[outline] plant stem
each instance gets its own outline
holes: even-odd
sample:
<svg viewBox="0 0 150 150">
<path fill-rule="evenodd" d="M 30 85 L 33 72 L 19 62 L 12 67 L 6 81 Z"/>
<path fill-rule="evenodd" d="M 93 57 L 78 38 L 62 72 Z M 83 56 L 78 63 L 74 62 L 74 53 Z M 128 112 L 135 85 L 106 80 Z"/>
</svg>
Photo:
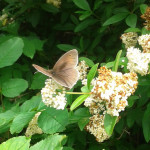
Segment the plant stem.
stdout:
<svg viewBox="0 0 150 150">
<path fill-rule="evenodd" d="M 88 93 L 76 92 L 66 92 L 66 94 L 90 94 L 92 93 Z"/>
</svg>

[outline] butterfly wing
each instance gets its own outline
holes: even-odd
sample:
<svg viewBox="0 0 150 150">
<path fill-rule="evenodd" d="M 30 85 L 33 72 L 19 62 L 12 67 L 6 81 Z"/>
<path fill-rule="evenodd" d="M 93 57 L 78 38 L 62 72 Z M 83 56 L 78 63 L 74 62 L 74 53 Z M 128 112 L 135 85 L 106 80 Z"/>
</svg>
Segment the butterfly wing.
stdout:
<svg viewBox="0 0 150 150">
<path fill-rule="evenodd" d="M 74 49 L 72 50 L 71 50 L 66 53 L 62 56 L 60 58 L 56 63 L 53 68 L 52 70 L 47 70 L 37 65 L 33 64 L 33 67 L 40 72 L 46 75 L 47 76 L 51 77 L 59 84 L 66 87 L 71 88 L 75 85 L 78 79 L 78 72 L 75 67 L 77 66 L 78 60 L 78 51 Z"/>
<path fill-rule="evenodd" d="M 49 77 L 53 77 L 52 76 L 51 70 L 47 70 L 35 64 L 31 65 L 38 71 L 45 75 Z"/>
<path fill-rule="evenodd" d="M 65 87 L 67 87 L 71 89 L 76 83 L 78 79 L 79 74 L 77 70 L 74 68 L 70 68 L 66 70 L 62 70 L 58 73 L 51 77 L 53 78 L 53 79 L 61 85 Z"/>
<path fill-rule="evenodd" d="M 54 76 L 52 76 L 54 80 L 63 86 L 71 88 L 75 85 L 78 79 L 78 72 L 75 67 L 77 66 L 78 60 L 78 51 L 74 49 L 72 50 L 71 50 L 66 53 L 62 56 L 61 57 L 56 63 L 53 68 L 54 74 L 55 72 Z"/>
<path fill-rule="evenodd" d="M 56 73 L 61 71 L 59 70 L 65 70 L 71 68 L 73 68 L 77 65 L 78 61 L 78 51 L 76 49 L 72 49 L 74 50 L 71 50 L 66 53 L 62 56 L 60 58 L 56 63 L 53 68 L 53 71 Z"/>
</svg>

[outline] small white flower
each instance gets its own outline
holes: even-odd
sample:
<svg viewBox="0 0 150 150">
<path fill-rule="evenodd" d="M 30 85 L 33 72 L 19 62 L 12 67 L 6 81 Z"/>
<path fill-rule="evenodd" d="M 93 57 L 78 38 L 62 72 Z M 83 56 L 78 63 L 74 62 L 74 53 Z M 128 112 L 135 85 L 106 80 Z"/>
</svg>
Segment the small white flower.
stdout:
<svg viewBox="0 0 150 150">
<path fill-rule="evenodd" d="M 125 48 L 128 48 L 136 45 L 138 36 L 137 33 L 133 32 L 127 32 L 129 33 L 125 33 L 121 35 L 122 42 L 125 44 Z"/>
<path fill-rule="evenodd" d="M 110 137 L 106 132 L 104 128 L 104 115 L 102 115 L 96 114 L 98 115 L 94 115 L 88 119 L 90 119 L 90 122 L 89 123 L 86 127 L 86 128 L 89 132 L 95 136 L 97 141 L 100 142 L 104 142 L 102 141 L 106 140 Z"/>
<path fill-rule="evenodd" d="M 150 34 L 145 34 L 147 35 L 143 35 L 139 36 L 138 41 L 141 46 L 142 46 L 144 54 L 145 53 L 150 53 Z"/>
<path fill-rule="evenodd" d="M 87 70 L 89 67 L 84 60 L 80 62 L 79 63 L 77 67 L 77 69 L 79 73 L 79 81 L 80 79 L 83 83 L 83 85 L 85 85 L 85 81 L 84 81 L 87 75 Z"/>
<path fill-rule="evenodd" d="M 137 48 L 131 47 L 127 49 L 127 54 L 128 62 L 127 67 L 130 71 L 131 72 L 135 72 L 141 74 L 142 76 L 148 74 L 149 65 L 150 61 L 150 53 L 143 53 Z"/>
<path fill-rule="evenodd" d="M 56 108 L 57 109 L 64 109 L 66 104 L 65 89 L 65 88 L 58 84 L 53 80 L 51 79 L 47 79 L 45 83 L 46 84 L 44 88 L 41 90 L 42 100 L 45 104 L 45 105 Z M 60 91 L 57 91 L 58 90 Z"/>
</svg>

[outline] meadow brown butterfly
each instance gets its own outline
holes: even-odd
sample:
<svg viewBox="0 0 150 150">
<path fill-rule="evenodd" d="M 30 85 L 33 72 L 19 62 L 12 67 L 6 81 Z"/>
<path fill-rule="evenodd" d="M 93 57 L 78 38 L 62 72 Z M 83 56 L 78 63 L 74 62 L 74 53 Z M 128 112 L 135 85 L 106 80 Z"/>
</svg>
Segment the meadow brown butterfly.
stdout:
<svg viewBox="0 0 150 150">
<path fill-rule="evenodd" d="M 47 70 L 37 65 L 33 64 L 33 67 L 38 71 L 49 77 L 53 78 L 57 83 L 63 86 L 68 88 L 72 88 L 76 83 L 78 79 L 78 70 L 76 68 L 78 61 L 78 51 L 76 49 L 72 49 L 74 50 L 71 50 L 67 52 L 62 56 L 59 59 L 54 66 L 53 69 L 49 70 Z"/>
</svg>

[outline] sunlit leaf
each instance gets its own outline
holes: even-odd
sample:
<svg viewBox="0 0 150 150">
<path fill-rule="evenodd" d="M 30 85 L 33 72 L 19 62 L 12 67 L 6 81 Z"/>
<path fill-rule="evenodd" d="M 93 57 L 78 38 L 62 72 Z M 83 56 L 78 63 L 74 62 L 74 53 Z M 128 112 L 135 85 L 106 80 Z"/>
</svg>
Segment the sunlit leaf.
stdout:
<svg viewBox="0 0 150 150">
<path fill-rule="evenodd" d="M 117 120 L 117 117 L 116 116 L 112 116 L 108 114 L 105 114 L 104 123 L 104 127 L 107 134 L 110 135 L 113 133 L 113 130 Z"/>
<path fill-rule="evenodd" d="M 11 65 L 18 60 L 18 59 L 21 55 L 23 51 L 23 47 L 24 45 L 22 39 L 18 37 L 15 37 L 11 38 L 8 40 L 0 44 L 0 68 L 7 66 L 10 66 Z"/>
<path fill-rule="evenodd" d="M 43 131 L 44 132 L 48 134 L 52 134 L 58 132 L 60 132 L 64 130 L 66 125 L 68 124 L 68 114 L 67 110 L 57 110 L 53 108 L 48 108 L 44 111 L 42 111 L 42 112 L 38 119 L 38 124 L 39 126 Z"/>
<path fill-rule="evenodd" d="M 30 139 L 24 136 L 19 136 L 17 137 L 11 138 L 5 142 L 4 141 L 1 145 L 0 143 L 0 150 L 29 150 L 30 140 Z"/>
<path fill-rule="evenodd" d="M 72 104 L 70 108 L 71 112 L 72 111 L 84 102 L 85 100 L 89 95 L 90 94 L 84 94 L 86 95 L 82 95 L 77 98 Z"/>
<path fill-rule="evenodd" d="M 10 79 L 7 81 L 3 83 L 2 88 L 2 94 L 7 97 L 14 97 L 20 95 L 20 93 L 24 92 L 27 88 L 28 86 L 28 82 L 26 80 L 22 79 L 15 78 L 17 79 Z"/>
<path fill-rule="evenodd" d="M 62 140 L 63 141 L 66 137 L 66 135 L 62 135 L 54 134 L 56 135 L 51 135 L 45 139 L 43 140 L 42 140 L 34 145 L 30 147 L 30 150 L 62 150 L 63 146 Z"/>
</svg>

